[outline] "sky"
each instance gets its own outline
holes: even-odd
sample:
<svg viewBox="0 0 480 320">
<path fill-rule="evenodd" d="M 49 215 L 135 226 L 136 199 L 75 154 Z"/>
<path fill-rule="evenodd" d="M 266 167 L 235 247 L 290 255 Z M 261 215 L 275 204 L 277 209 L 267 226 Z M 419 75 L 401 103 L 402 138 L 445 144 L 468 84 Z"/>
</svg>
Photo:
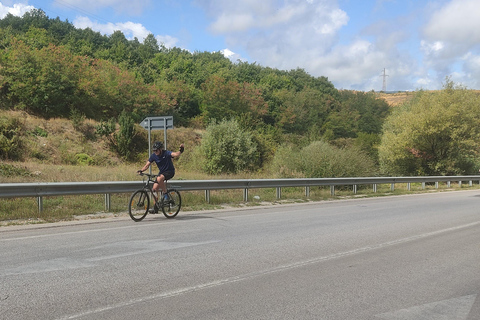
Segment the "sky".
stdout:
<svg viewBox="0 0 480 320">
<path fill-rule="evenodd" d="M 262 66 L 286 70 L 301 68 L 314 77 L 327 77 L 337 89 L 368 91 L 391 91 L 440 90 L 447 78 L 457 84 L 470 89 L 480 89 L 480 0 L 234 0 L 59 0 L 0 0 L 0 19 L 8 13 L 20 16 L 34 8 L 43 10 L 49 17 L 71 22 L 77 28 L 89 28 L 107 36 L 119 29 L 129 39 L 137 38 L 141 42 L 150 33 L 167 47 L 177 47 L 194 52 L 198 51 L 221 52 L 234 62 L 244 61 Z"/>
</svg>

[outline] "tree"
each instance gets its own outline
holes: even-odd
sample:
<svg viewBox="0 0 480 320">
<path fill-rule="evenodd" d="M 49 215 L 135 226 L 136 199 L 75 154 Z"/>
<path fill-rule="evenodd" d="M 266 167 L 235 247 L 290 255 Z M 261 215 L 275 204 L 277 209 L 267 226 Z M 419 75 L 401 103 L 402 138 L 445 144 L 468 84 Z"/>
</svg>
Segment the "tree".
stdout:
<svg viewBox="0 0 480 320">
<path fill-rule="evenodd" d="M 479 162 L 480 128 L 480 105 L 478 93 L 459 87 L 455 87 L 448 77 L 444 87 L 440 92 L 427 92 L 421 91 L 416 93 L 412 101 L 394 109 L 392 115 L 387 118 L 379 151 L 380 163 L 385 174 L 412 175 L 445 175 L 472 174 L 477 171 Z"/>
<path fill-rule="evenodd" d="M 4 51 L 0 59 L 2 67 L 0 71 L 1 79 L 0 85 L 11 104 L 16 107 L 47 118 L 59 116 L 68 117 L 71 109 L 84 104 L 88 105 L 88 101 L 77 89 L 78 82 L 88 68 L 88 59 L 73 55 L 63 47 L 58 47 L 51 44 L 39 50 L 31 48 L 21 41 L 14 39 L 10 47 Z M 89 114 L 84 109 L 82 113 Z"/>
<path fill-rule="evenodd" d="M 383 123 L 385 119 L 389 114 L 391 109 L 387 102 L 383 99 L 378 99 L 373 92 L 358 92 L 346 90 L 341 90 L 339 99 L 343 107 L 350 112 L 358 112 L 358 118 L 355 122 L 353 128 L 356 133 L 380 134 L 381 132 Z"/>
<path fill-rule="evenodd" d="M 159 46 L 157 40 L 154 36 L 154 35 L 150 33 L 146 37 L 143 42 L 143 45 L 139 46 L 140 55 L 143 60 L 144 61 L 148 61 L 148 60 L 153 58 L 155 54 L 159 52 Z"/>
<path fill-rule="evenodd" d="M 116 149 L 119 155 L 120 155 L 127 160 L 131 159 L 134 153 L 135 149 L 135 145 L 133 144 L 136 133 L 134 122 L 133 118 L 127 112 L 122 112 L 119 117 L 119 123 L 120 127 L 119 132 L 114 133 L 114 138 L 116 142 Z"/>
<path fill-rule="evenodd" d="M 201 104 L 201 110 L 206 121 L 214 120 L 231 119 L 247 113 L 251 114 L 252 119 L 258 119 L 266 113 L 266 105 L 261 95 L 261 92 L 252 85 L 248 83 L 240 84 L 235 81 L 228 81 L 218 76 L 213 76 L 202 86 L 203 92 L 203 98 Z"/>
</svg>

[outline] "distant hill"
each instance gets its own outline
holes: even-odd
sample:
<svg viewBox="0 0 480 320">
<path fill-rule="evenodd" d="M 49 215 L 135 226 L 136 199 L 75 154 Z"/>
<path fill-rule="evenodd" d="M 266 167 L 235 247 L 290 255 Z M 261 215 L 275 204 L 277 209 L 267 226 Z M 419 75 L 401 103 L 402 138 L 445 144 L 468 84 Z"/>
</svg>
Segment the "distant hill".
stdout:
<svg viewBox="0 0 480 320">
<path fill-rule="evenodd" d="M 391 106 L 397 106 L 409 100 L 414 96 L 415 92 L 404 92 L 388 93 L 378 92 L 380 93 L 376 93 L 377 97 L 383 99 Z"/>
</svg>

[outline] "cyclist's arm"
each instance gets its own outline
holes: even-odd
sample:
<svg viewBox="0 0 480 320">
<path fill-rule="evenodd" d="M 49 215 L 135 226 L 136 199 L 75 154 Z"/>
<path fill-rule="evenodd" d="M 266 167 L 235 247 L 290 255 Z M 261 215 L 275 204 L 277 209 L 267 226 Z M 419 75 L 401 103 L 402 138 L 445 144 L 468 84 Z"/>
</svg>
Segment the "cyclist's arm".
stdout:
<svg viewBox="0 0 480 320">
<path fill-rule="evenodd" d="M 147 161 L 144 167 L 136 172 L 140 173 L 143 172 L 148 169 L 148 168 L 151 164 L 151 162 Z"/>
<path fill-rule="evenodd" d="M 179 151 L 173 152 L 171 152 L 171 156 L 175 158 L 179 157 L 183 152 L 184 150 L 184 144 L 181 144 L 180 147 Z"/>
</svg>

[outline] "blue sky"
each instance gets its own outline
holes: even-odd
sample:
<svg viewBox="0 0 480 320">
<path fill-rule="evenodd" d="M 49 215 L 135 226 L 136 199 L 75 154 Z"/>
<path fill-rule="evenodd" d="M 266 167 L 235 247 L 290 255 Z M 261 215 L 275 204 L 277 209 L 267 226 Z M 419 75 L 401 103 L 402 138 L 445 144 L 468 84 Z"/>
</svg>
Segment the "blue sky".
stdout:
<svg viewBox="0 0 480 320">
<path fill-rule="evenodd" d="M 216 0 L 9 0 L 0 2 L 0 19 L 8 13 L 20 15 L 33 8 L 43 9 L 50 18 L 68 19 L 77 28 L 89 28 L 108 35 L 119 29 L 130 39 L 136 37 L 141 41 L 150 33 L 154 34 L 158 41 L 169 47 L 178 47 L 192 51 L 221 51 L 233 61 L 241 60 L 283 70 L 302 68 L 314 77 L 325 76 L 339 89 L 347 89 L 367 91 L 381 91 L 383 84 L 382 73 L 385 67 L 387 91 L 427 89 L 440 89 L 447 76 L 457 83 L 472 89 L 480 89 L 480 0 L 238 0 L 234 1 Z"/>
</svg>

